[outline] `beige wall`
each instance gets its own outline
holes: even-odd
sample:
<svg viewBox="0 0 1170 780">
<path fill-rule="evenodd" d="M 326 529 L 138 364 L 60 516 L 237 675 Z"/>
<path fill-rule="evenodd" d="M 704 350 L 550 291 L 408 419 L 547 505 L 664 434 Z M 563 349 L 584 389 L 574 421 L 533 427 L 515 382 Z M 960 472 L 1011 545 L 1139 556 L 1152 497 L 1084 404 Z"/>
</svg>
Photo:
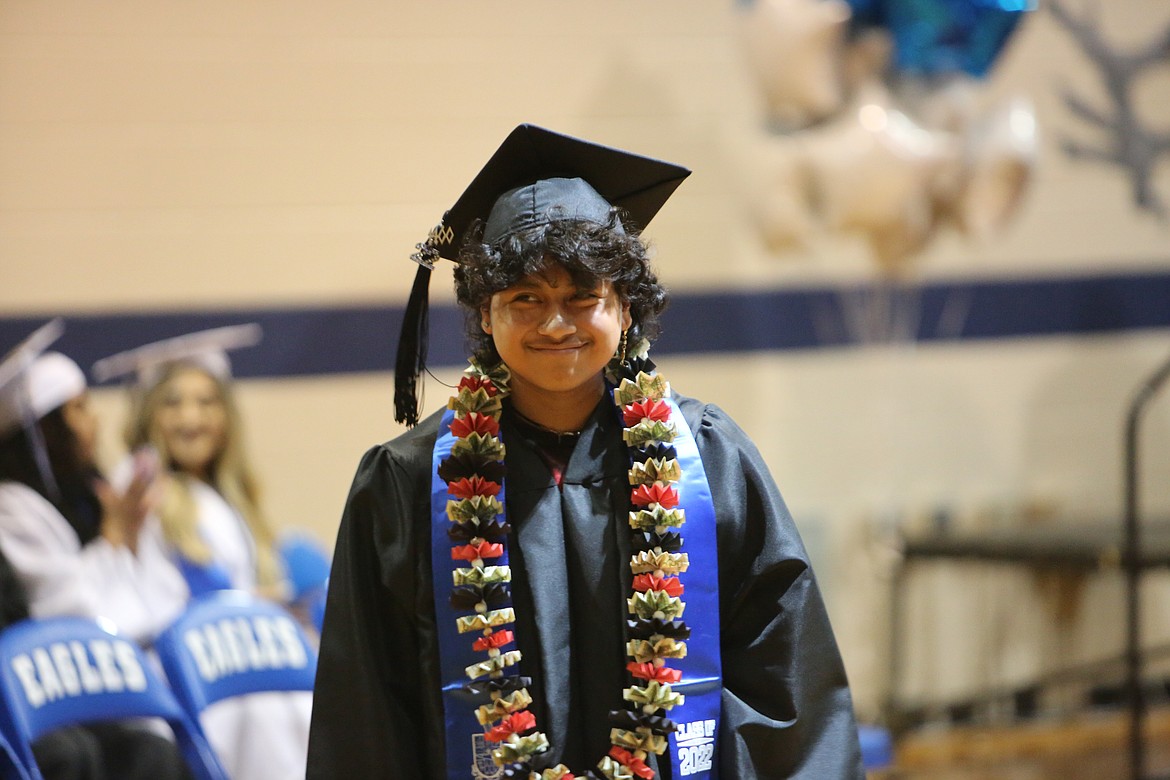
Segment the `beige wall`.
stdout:
<svg viewBox="0 0 1170 780">
<path fill-rule="evenodd" d="M 740 182 L 733 164 L 761 141 L 759 103 L 739 51 L 735 3 L 598 0 L 590 3 L 354 0 L 167 3 L 154 0 L 3 0 L 0 20 L 0 312 L 8 315 L 404 300 L 413 270 L 406 257 L 510 127 L 527 120 L 686 163 L 696 170 L 650 229 L 665 278 L 678 290 L 869 279 L 871 265 L 852 242 L 819 242 L 802 255 L 771 256 L 756 241 L 736 205 Z M 915 520 L 942 506 L 963 522 L 992 522 L 1024 503 L 1045 502 L 1067 518 L 1115 517 L 1120 505 L 1120 415 L 1134 384 L 1170 350 L 1170 332 L 831 350 L 794 354 L 672 359 L 663 366 L 681 391 L 720 403 L 753 433 L 783 489 L 814 552 L 862 711 L 872 715 L 884 691 L 884 581 L 891 559 L 881 537 L 889 517 Z M 922 261 L 923 276 L 965 278 L 1170 267 L 1170 228 L 1131 207 L 1126 180 L 1115 170 L 1066 160 L 1057 147 L 1063 136 L 1088 136 L 1060 104 L 1055 87 L 1066 83 L 1095 99 L 1102 94 L 1093 71 L 1045 12 L 1030 18 L 988 86 L 989 95 L 1027 92 L 1036 103 L 1044 143 L 1032 188 L 1018 219 L 1005 233 L 979 245 L 945 235 Z M 943 693 L 1025 676 L 1046 665 L 1115 650 L 1122 640 L 1115 583 L 1105 578 L 1081 601 L 1075 626 L 1055 625 L 1051 609 L 1027 579 L 977 578 L 950 569 L 916 592 L 911 690 Z M 239 391 L 274 518 L 331 540 L 353 468 L 365 447 L 395 435 L 388 374 L 242 382 Z M 1148 506 L 1170 514 L 1170 398 L 1150 410 Z M 1140 43 L 1169 13 L 1160 0 L 1124 0 L 1101 6 L 1106 31 L 1119 42 Z M 1170 119 L 1170 74 L 1164 69 L 1141 83 L 1142 112 L 1165 125 Z M 101 391 L 108 457 L 115 457 L 123 400 L 116 391 Z M 1162 162 L 1155 185 L 1170 201 L 1170 167 Z M 1169 627 L 1170 598 L 1153 606 L 1159 627 Z M 428 400 L 439 403 L 443 389 L 431 383 Z M 982 637 L 961 642 L 958 630 Z"/>
</svg>

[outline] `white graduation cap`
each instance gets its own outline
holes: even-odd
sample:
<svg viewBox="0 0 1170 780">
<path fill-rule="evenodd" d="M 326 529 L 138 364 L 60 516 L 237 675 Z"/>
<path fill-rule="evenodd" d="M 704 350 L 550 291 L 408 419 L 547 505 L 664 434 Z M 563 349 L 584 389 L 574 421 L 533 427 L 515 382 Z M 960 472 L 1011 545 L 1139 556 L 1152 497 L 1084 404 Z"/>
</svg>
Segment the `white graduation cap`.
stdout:
<svg viewBox="0 0 1170 780">
<path fill-rule="evenodd" d="M 8 353 L 0 363 L 0 435 L 6 435 L 23 425 L 27 427 L 86 390 L 86 382 L 84 374 L 74 361 L 58 352 L 45 352 L 64 332 L 63 320 L 56 318 L 37 329 Z"/>
<path fill-rule="evenodd" d="M 24 427 L 32 454 L 43 483 L 51 495 L 58 495 L 59 491 L 53 475 L 46 447 L 37 422 L 47 414 L 83 393 L 87 386 L 84 374 L 74 361 L 59 353 L 45 351 L 63 334 L 64 326 L 61 318 L 55 318 L 39 328 L 9 352 L 0 363 L 0 437 L 7 437 Z"/>
<path fill-rule="evenodd" d="M 232 377 L 228 351 L 255 345 L 262 339 L 262 328 L 256 322 L 201 331 L 155 342 L 104 358 L 94 363 L 92 370 L 95 381 L 102 382 L 119 377 L 133 375 L 139 388 L 146 389 L 157 383 L 166 367 L 177 362 L 198 366 L 223 381 Z"/>
</svg>

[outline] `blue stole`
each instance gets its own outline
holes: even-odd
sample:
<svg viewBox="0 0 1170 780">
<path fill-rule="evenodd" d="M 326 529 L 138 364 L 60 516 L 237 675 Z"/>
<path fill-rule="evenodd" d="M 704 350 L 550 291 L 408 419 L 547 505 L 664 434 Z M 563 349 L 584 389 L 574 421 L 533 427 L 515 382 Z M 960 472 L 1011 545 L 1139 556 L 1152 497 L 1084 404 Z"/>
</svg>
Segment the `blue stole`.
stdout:
<svg viewBox="0 0 1170 780">
<path fill-rule="evenodd" d="M 683 540 L 682 551 L 688 554 L 690 568 L 679 576 L 685 589 L 682 597 L 686 605 L 683 618 L 691 629 L 685 658 L 669 660 L 668 665 L 682 671 L 682 679 L 671 688 L 686 695 L 685 702 L 669 711 L 668 715 L 679 728 L 669 736 L 668 751 L 672 765 L 672 777 L 714 780 L 718 777 L 717 749 L 722 692 L 716 520 L 710 489 L 694 437 L 679 407 L 672 398 L 667 398 L 671 411 L 670 420 L 676 427 L 675 447 L 682 477 L 677 486 L 686 521 L 680 530 Z"/>
<path fill-rule="evenodd" d="M 470 562 L 453 560 L 450 553 L 454 546 L 447 532 L 452 524 L 445 512 L 450 496 L 447 483 L 438 476 L 439 464 L 448 457 L 457 439 L 449 429 L 456 413 L 448 408 L 443 414 L 433 452 L 431 471 L 431 527 L 432 575 L 441 678 L 441 696 L 445 719 L 446 766 L 448 780 L 466 780 L 470 776 L 476 780 L 495 780 L 504 778 L 503 770 L 495 765 L 491 756 L 493 745 L 484 738 L 484 727 L 479 724 L 473 711 L 484 699 L 465 690 L 468 679 L 466 668 L 484 659 L 485 654 L 472 648 L 478 633 L 458 633 L 455 620 L 468 612 L 454 610 L 449 600 L 453 586 L 453 569 L 470 567 Z M 503 555 L 495 559 L 493 565 L 508 566 L 507 543 Z M 502 506 L 506 503 L 503 486 L 497 497 Z"/>
<path fill-rule="evenodd" d="M 677 403 L 667 397 L 676 434 L 673 445 L 683 477 L 676 485 L 686 521 L 680 530 L 689 562 L 688 571 L 678 575 L 685 589 L 682 598 L 686 605 L 683 618 L 691 629 L 686 658 L 669 660 L 667 665 L 682 672 L 682 679 L 670 688 L 685 695 L 685 702 L 662 714 L 677 723 L 679 729 L 668 737 L 668 751 L 675 779 L 717 780 L 718 770 L 717 749 L 722 690 L 719 635 L 718 561 L 715 515 L 710 490 L 695 439 Z M 467 667 L 484 660 L 486 654 L 471 647 L 478 633 L 459 634 L 455 620 L 468 612 L 452 608 L 449 599 L 453 587 L 452 570 L 471 565 L 449 557 L 453 545 L 447 532 L 451 524 L 445 511 L 450 497 L 447 483 L 438 477 L 438 467 L 449 455 L 457 439 L 449 429 L 455 413 L 449 408 L 443 414 L 432 456 L 431 481 L 432 577 L 446 739 L 446 775 L 449 780 L 501 780 L 505 774 L 491 759 L 492 744 L 484 739 L 484 729 L 474 715 L 483 698 L 467 692 Z M 508 566 L 507 545 L 504 554 L 491 565 Z M 506 506 L 503 488 L 496 498 Z M 504 674 L 518 674 L 515 666 Z M 588 768 L 573 767 L 574 773 Z"/>
</svg>

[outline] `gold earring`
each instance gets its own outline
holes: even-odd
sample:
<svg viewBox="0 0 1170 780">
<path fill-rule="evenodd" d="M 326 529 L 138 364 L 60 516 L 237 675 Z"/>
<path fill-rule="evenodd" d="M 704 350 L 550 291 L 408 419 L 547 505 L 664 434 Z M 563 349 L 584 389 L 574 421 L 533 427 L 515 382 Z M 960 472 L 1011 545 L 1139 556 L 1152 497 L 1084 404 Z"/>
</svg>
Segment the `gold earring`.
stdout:
<svg viewBox="0 0 1170 780">
<path fill-rule="evenodd" d="M 627 351 L 627 345 L 628 329 L 622 329 L 619 351 L 619 362 L 625 362 Z"/>
</svg>

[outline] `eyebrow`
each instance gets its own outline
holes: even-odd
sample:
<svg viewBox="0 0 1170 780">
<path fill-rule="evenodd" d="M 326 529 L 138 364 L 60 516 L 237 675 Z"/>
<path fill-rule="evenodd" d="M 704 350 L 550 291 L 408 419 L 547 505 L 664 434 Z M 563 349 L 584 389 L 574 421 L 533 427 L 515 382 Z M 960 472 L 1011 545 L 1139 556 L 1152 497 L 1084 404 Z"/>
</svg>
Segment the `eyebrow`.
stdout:
<svg viewBox="0 0 1170 780">
<path fill-rule="evenodd" d="M 560 284 L 553 284 L 548 280 L 538 274 L 535 274 L 521 278 L 504 290 L 515 289 L 519 288 L 529 290 L 545 287 L 552 289 L 560 289 Z M 568 287 L 577 292 L 584 291 L 588 292 L 605 291 L 611 286 L 609 279 L 599 279 L 592 285 L 582 285 L 571 279 Z"/>
</svg>

